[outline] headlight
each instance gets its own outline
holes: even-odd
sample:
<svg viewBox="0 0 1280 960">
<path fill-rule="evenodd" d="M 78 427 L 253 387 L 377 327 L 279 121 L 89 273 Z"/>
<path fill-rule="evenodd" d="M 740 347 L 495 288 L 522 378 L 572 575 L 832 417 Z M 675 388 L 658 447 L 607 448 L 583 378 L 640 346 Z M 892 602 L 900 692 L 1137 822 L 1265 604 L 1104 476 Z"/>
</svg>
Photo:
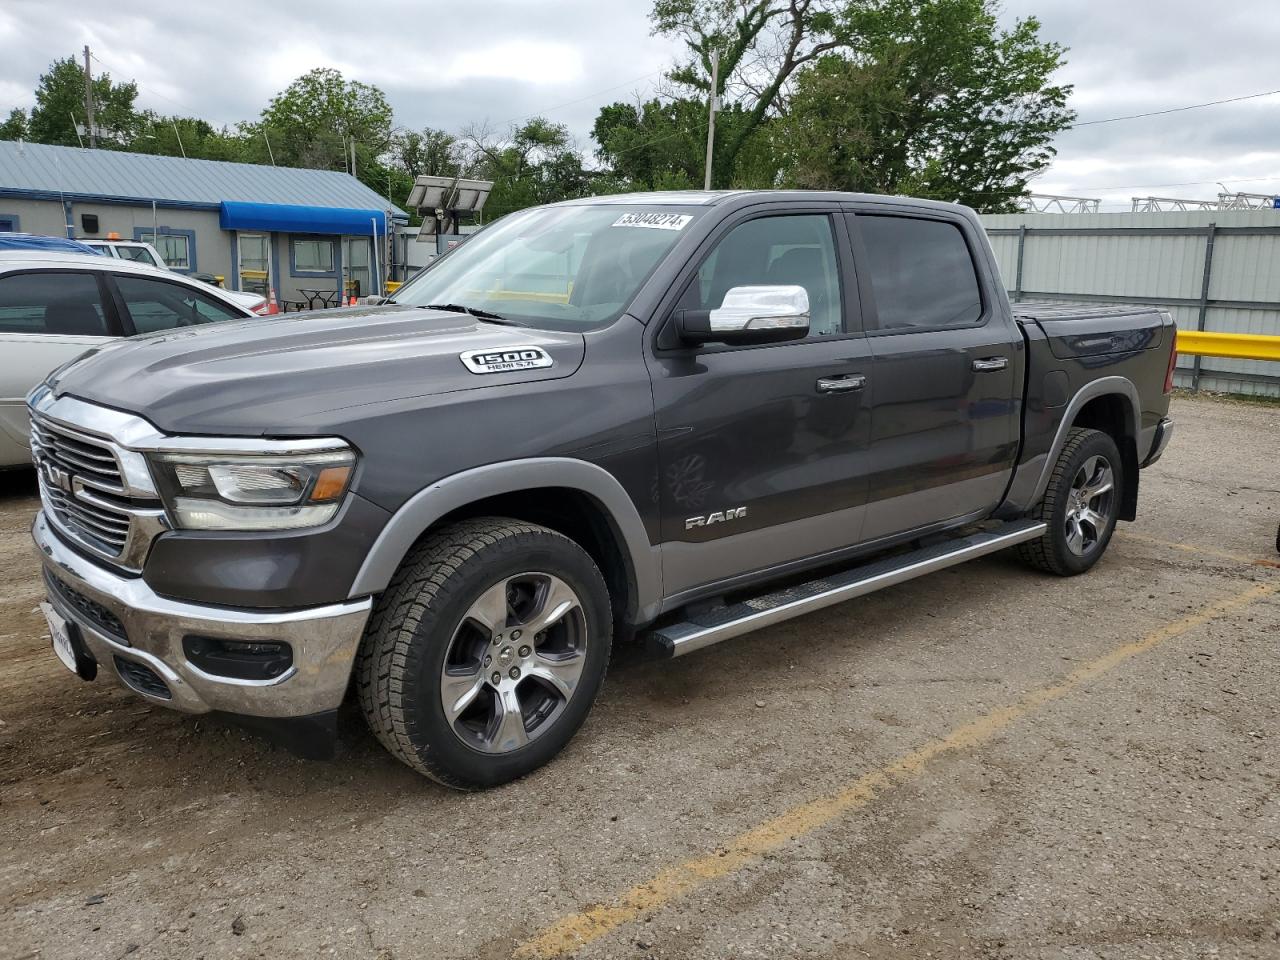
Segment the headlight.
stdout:
<svg viewBox="0 0 1280 960">
<path fill-rule="evenodd" d="M 293 529 L 322 525 L 334 516 L 349 485 L 355 462 L 354 452 L 347 449 L 311 453 L 256 455 L 243 454 L 153 453 L 151 460 L 159 487 L 176 526 L 186 529 L 251 531 Z"/>
</svg>

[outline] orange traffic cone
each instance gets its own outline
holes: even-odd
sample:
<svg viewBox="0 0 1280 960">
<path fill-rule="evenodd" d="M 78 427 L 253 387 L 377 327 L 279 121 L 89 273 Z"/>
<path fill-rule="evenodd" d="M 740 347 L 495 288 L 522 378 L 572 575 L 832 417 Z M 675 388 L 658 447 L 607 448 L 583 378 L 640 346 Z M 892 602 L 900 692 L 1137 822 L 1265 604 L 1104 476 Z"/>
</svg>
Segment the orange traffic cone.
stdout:
<svg viewBox="0 0 1280 960">
<path fill-rule="evenodd" d="M 279 308 L 274 290 L 274 288 L 269 288 L 269 294 L 267 304 L 266 315 L 275 315 L 279 313 Z"/>
</svg>

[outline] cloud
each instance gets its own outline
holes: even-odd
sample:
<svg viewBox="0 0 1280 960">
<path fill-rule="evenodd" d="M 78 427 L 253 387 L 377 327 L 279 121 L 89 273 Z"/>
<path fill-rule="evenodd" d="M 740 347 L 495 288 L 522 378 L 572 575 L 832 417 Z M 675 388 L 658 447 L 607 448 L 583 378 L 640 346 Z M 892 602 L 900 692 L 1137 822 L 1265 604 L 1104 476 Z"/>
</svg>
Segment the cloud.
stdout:
<svg viewBox="0 0 1280 960">
<path fill-rule="evenodd" d="M 139 104 L 166 113 L 196 114 L 221 125 L 256 117 L 271 96 L 312 66 L 332 66 L 385 90 L 401 125 L 458 130 L 473 123 L 497 126 L 540 113 L 569 126 L 584 149 L 590 149 L 589 130 L 601 105 L 650 91 L 659 74 L 679 52 L 673 44 L 650 34 L 649 0 L 483 0 L 454 4 L 393 0 L 356 3 L 351 0 L 221 0 L 213 13 L 205 5 L 146 3 L 85 4 L 76 0 L 5 0 L 0 9 L 0 116 L 13 106 L 29 106 L 36 79 L 53 60 L 93 46 L 98 68 L 139 82 Z M 1280 23 L 1273 0 L 1238 0 L 1208 5 L 1201 0 L 1005 0 L 1004 22 L 1033 15 L 1042 21 L 1042 35 L 1070 47 L 1063 79 L 1075 85 L 1072 102 L 1083 120 L 1139 113 L 1280 87 L 1280 73 L 1267 70 L 1280 46 Z M 1169 191 L 1192 197 L 1211 197 L 1220 178 L 1248 189 L 1280 191 L 1280 95 L 1266 99 L 1068 131 L 1058 139 L 1058 160 L 1035 189 L 1102 197 L 1110 204 L 1127 206 L 1130 196 Z"/>
</svg>

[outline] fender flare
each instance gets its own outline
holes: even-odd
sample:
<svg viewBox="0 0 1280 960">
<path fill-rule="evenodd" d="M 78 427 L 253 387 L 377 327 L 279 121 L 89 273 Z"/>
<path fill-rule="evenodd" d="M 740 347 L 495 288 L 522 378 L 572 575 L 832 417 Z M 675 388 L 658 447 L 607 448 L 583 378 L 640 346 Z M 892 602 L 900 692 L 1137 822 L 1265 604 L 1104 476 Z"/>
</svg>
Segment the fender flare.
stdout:
<svg viewBox="0 0 1280 960">
<path fill-rule="evenodd" d="M 485 465 L 444 477 L 415 494 L 394 513 L 373 544 L 351 586 L 348 597 L 355 598 L 383 591 L 413 544 L 441 517 L 481 499 L 533 489 L 555 487 L 575 489 L 594 498 L 608 514 L 621 540 L 620 547 L 629 555 L 637 593 L 635 606 L 640 619 L 652 618 L 662 595 L 659 550 L 652 545 L 633 501 L 613 475 L 595 464 L 572 458 L 532 458 Z"/>
<path fill-rule="evenodd" d="M 1055 464 L 1061 451 L 1066 444 L 1068 432 L 1075 418 L 1088 402 L 1101 396 L 1120 395 L 1126 400 L 1124 407 L 1126 412 L 1125 425 L 1126 434 L 1137 444 L 1139 439 L 1141 402 L 1137 388 L 1128 378 L 1117 376 L 1109 376 L 1087 383 L 1071 398 L 1059 423 L 1029 503 L 1030 507 L 1038 504 L 1045 494 Z"/>
<path fill-rule="evenodd" d="M 1058 457 L 1066 442 L 1068 432 L 1074 419 L 1088 402 L 1101 396 L 1118 395 L 1124 399 L 1125 429 L 1133 438 L 1136 445 L 1142 441 L 1139 433 L 1141 400 L 1135 386 L 1129 379 L 1119 376 L 1110 376 L 1093 381 L 1080 388 L 1063 407 L 1063 414 L 1057 425 L 1052 442 L 1044 453 L 1031 457 L 1017 467 L 1003 502 L 996 510 L 995 516 L 1005 519 L 1022 516 L 1037 505 L 1043 498 Z"/>
</svg>

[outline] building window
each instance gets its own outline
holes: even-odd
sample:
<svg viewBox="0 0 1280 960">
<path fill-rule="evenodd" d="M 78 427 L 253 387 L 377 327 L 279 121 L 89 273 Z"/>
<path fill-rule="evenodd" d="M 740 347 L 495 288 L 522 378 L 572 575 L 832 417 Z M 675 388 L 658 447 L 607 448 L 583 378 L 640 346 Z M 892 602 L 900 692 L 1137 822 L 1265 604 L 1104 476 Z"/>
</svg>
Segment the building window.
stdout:
<svg viewBox="0 0 1280 960">
<path fill-rule="evenodd" d="M 174 232 L 166 232 L 163 227 L 158 237 L 151 229 L 136 230 L 136 239 L 152 244 L 163 261 L 171 270 L 190 271 L 194 269 L 193 247 L 194 235 L 192 231 Z"/>
<path fill-rule="evenodd" d="M 330 274 L 334 272 L 336 259 L 335 242 L 330 239 L 306 238 L 308 239 L 293 239 L 292 246 L 294 273 L 321 273 Z"/>
<path fill-rule="evenodd" d="M 19 229 L 19 217 L 15 214 L 0 214 L 0 232 L 17 232 Z"/>
</svg>

